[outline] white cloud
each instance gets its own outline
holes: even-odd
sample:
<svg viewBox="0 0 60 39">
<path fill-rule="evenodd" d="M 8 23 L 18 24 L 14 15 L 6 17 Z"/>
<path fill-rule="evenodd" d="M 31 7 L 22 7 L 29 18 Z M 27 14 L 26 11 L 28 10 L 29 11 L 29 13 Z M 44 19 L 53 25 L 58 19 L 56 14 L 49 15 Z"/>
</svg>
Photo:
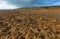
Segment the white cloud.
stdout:
<svg viewBox="0 0 60 39">
<path fill-rule="evenodd" d="M 0 9 L 13 9 L 18 8 L 18 7 L 8 4 L 6 3 L 8 2 L 2 1 L 0 3 Z"/>
</svg>

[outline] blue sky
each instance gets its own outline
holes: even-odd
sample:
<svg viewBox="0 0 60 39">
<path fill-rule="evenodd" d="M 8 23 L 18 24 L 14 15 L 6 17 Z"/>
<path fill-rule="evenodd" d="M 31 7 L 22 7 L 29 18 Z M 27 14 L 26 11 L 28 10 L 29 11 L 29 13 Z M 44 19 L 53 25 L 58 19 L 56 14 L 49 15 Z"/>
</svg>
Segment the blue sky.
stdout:
<svg viewBox="0 0 60 39">
<path fill-rule="evenodd" d="M 56 6 L 60 5 L 60 0 L 0 0 L 0 9 L 12 9 L 25 7 L 35 7 L 48 6 Z"/>
</svg>

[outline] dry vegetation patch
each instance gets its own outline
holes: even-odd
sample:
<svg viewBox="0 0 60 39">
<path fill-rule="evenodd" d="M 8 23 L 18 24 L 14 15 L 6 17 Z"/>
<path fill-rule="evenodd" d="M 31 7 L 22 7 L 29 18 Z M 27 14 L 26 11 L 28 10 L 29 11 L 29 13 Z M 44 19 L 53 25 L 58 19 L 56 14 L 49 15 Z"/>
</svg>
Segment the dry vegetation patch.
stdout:
<svg viewBox="0 0 60 39">
<path fill-rule="evenodd" d="M 4 14 L 0 15 L 0 39 L 60 39 L 60 20 L 54 19 L 56 18 L 51 18 L 47 16 L 48 17 L 44 17 L 44 15 L 36 14 L 30 14 L 16 13 L 13 13 L 9 14 Z"/>
</svg>

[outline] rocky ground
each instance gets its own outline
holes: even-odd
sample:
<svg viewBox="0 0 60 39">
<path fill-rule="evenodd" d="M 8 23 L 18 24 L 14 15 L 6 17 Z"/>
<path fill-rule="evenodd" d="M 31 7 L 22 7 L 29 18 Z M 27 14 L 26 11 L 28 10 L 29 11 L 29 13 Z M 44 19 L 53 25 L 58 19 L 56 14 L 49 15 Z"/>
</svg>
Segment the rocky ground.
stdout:
<svg viewBox="0 0 60 39">
<path fill-rule="evenodd" d="M 48 15 L 48 14 L 45 13 L 44 14 L 36 14 L 36 13 L 31 13 L 30 11 L 29 13 L 21 13 L 21 12 L 16 12 L 16 11 L 5 11 L 3 12 L 3 11 L 2 12 L 0 11 L 0 39 L 60 39 L 60 19 L 57 19 L 57 17 L 56 18 L 52 16 L 52 18 L 50 14 Z M 57 14 L 56 16 L 58 16 Z M 50 16 L 49 15 L 50 15 Z"/>
</svg>

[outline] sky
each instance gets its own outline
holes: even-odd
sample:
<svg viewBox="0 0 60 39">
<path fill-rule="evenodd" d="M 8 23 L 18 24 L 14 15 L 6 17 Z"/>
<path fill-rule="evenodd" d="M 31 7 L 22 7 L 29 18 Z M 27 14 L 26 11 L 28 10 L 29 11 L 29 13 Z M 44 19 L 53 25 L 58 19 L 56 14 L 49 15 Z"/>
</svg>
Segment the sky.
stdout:
<svg viewBox="0 0 60 39">
<path fill-rule="evenodd" d="M 26 7 L 36 7 L 49 6 L 60 6 L 60 0 L 0 0 L 0 9 L 13 9 Z"/>
</svg>

